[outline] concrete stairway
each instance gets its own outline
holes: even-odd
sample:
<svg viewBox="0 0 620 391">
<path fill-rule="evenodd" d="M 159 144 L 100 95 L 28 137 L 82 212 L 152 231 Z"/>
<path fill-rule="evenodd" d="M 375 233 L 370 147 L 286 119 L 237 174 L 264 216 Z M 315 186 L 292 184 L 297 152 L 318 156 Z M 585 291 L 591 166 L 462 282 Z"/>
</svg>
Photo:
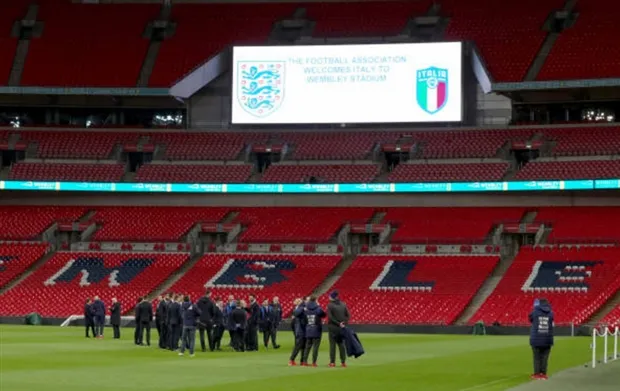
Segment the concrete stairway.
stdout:
<svg viewBox="0 0 620 391">
<path fill-rule="evenodd" d="M 7 284 L 0 289 L 0 295 L 4 295 L 3 294 L 19 284 L 32 274 L 36 270 L 54 256 L 56 252 L 52 251 L 45 254 L 35 262 L 20 275 L 15 278 Z"/>
<path fill-rule="evenodd" d="M 457 325 L 466 325 L 486 300 L 490 296 L 497 286 L 512 263 L 515 257 L 513 254 L 509 256 L 502 256 L 498 264 L 480 288 L 469 304 L 457 319 L 455 323 Z"/>
<path fill-rule="evenodd" d="M 337 281 L 351 265 L 356 257 L 356 254 L 348 254 L 350 255 L 345 255 L 342 259 L 334 268 L 322 283 L 311 293 L 317 297 L 327 293 L 334 285 Z"/>
<path fill-rule="evenodd" d="M 188 261 L 184 263 L 176 270 L 163 282 L 148 295 L 147 296 L 147 300 L 151 301 L 167 291 L 177 282 L 181 279 L 181 277 L 195 265 L 204 255 L 200 253 L 192 256 Z M 133 310 L 133 308 L 129 310 L 129 312 Z"/>
<path fill-rule="evenodd" d="M 618 290 L 614 296 L 609 300 L 591 317 L 587 323 L 594 324 L 598 323 L 601 320 L 610 312 L 617 306 L 620 305 L 620 290 Z"/>
</svg>

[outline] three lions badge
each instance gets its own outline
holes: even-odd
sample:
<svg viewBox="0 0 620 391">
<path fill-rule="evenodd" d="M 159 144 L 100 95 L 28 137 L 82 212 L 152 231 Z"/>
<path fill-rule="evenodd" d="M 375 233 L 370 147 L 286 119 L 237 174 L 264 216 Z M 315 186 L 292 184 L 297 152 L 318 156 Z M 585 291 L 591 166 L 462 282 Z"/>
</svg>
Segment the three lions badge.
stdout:
<svg viewBox="0 0 620 391">
<path fill-rule="evenodd" d="M 284 97 L 285 75 L 285 61 L 239 61 L 237 64 L 237 95 L 239 103 L 244 110 L 250 114 L 258 118 L 263 118 L 268 116 L 276 111 L 281 107 Z"/>
</svg>

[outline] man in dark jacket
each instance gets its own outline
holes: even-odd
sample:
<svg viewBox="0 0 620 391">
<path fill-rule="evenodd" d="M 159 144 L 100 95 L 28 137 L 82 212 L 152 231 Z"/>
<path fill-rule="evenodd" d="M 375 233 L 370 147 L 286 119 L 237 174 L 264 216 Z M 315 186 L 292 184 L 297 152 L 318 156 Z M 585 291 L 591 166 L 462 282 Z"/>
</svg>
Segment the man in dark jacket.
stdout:
<svg viewBox="0 0 620 391">
<path fill-rule="evenodd" d="M 282 308 L 279 302 L 279 297 L 274 297 L 271 305 L 272 313 L 272 322 L 273 320 L 272 326 L 269 337 L 271 339 L 272 345 L 274 349 L 278 349 L 281 347 L 277 343 L 277 334 L 278 328 L 282 320 Z"/>
<path fill-rule="evenodd" d="M 112 305 L 110 308 L 110 323 L 113 328 L 113 339 L 120 339 L 120 333 L 121 311 L 121 306 L 118 302 L 115 296 L 112 300 Z"/>
<path fill-rule="evenodd" d="M 306 339 L 304 353 L 303 351 L 301 366 L 308 366 L 308 358 L 312 348 L 312 366 L 317 367 L 318 354 L 322 335 L 322 320 L 326 315 L 322 308 L 318 305 L 316 297 L 311 297 L 305 308 L 305 314 L 307 322 L 306 326 L 305 337 Z"/>
<path fill-rule="evenodd" d="M 94 301 L 92 305 L 92 308 L 94 315 L 95 330 L 97 333 L 97 338 L 103 338 L 104 331 L 105 317 L 106 310 L 103 302 L 98 296 L 94 296 Z"/>
<path fill-rule="evenodd" d="M 190 357 L 194 357 L 194 352 L 196 328 L 199 319 L 201 315 L 201 310 L 191 302 L 189 296 L 184 296 L 182 307 L 183 327 L 181 349 L 178 355 L 183 357 L 186 347 L 189 349 Z"/>
<path fill-rule="evenodd" d="M 551 349 L 554 343 L 554 316 L 549 302 L 546 299 L 542 298 L 534 301 L 534 310 L 530 313 L 529 318 L 531 325 L 530 342 L 533 352 L 534 372 L 532 376 L 533 379 L 547 379 L 547 373 L 548 361 Z"/>
<path fill-rule="evenodd" d="M 158 332 L 159 339 L 158 344 L 159 348 L 163 349 L 167 349 L 168 333 L 167 316 L 169 300 L 169 297 L 160 296 L 158 305 L 156 311 L 156 325 Z"/>
<path fill-rule="evenodd" d="M 142 297 L 141 297 L 137 299 L 137 302 L 134 308 L 134 320 L 135 324 L 134 335 L 134 342 L 137 346 L 141 344 L 139 337 L 140 329 L 139 310 L 139 306 L 142 301 Z"/>
<path fill-rule="evenodd" d="M 274 323 L 272 308 L 269 304 L 268 300 L 264 300 L 262 305 L 260 308 L 260 312 L 259 329 L 263 336 L 263 342 L 266 349 L 268 348 L 268 344 L 271 333 L 273 326 L 273 321 Z"/>
<path fill-rule="evenodd" d="M 84 318 L 86 333 L 86 338 L 90 338 L 89 330 L 92 330 L 93 337 L 97 337 L 97 334 L 95 330 L 94 317 L 94 313 L 92 307 L 92 302 L 90 298 L 87 298 L 84 307 Z"/>
<path fill-rule="evenodd" d="M 338 346 L 339 354 L 342 367 L 346 367 L 346 352 L 344 344 L 344 341 L 341 330 L 343 328 L 348 324 L 350 317 L 348 309 L 345 303 L 341 302 L 337 291 L 333 291 L 329 296 L 330 301 L 327 307 L 328 326 L 330 349 L 330 367 L 335 367 L 336 346 Z"/>
<path fill-rule="evenodd" d="M 231 346 L 232 348 L 233 342 L 232 344 L 233 338 L 233 333 L 234 327 L 231 327 L 228 323 L 229 320 L 233 309 L 236 308 L 236 302 L 233 295 L 229 295 L 228 298 L 226 305 L 223 310 L 224 320 L 226 324 L 226 327 L 229 333 L 229 346 Z"/>
<path fill-rule="evenodd" d="M 196 304 L 201 312 L 199 323 L 199 333 L 202 352 L 206 352 L 205 337 L 205 332 L 206 330 L 208 343 L 210 351 L 214 351 L 213 328 L 213 319 L 215 315 L 215 305 L 211 299 L 211 291 L 207 290 L 204 296 Z"/>
<path fill-rule="evenodd" d="M 152 305 L 150 302 L 143 298 L 142 302 L 138 306 L 138 311 L 139 329 L 138 338 L 140 345 L 144 345 L 144 338 L 146 335 L 146 345 L 150 347 L 150 339 L 151 323 L 153 319 L 153 310 Z"/>
<path fill-rule="evenodd" d="M 229 318 L 229 328 L 232 329 L 232 338 L 233 336 L 232 345 L 233 349 L 238 352 L 242 352 L 245 350 L 244 343 L 244 336 L 245 330 L 247 326 L 247 314 L 245 309 L 241 308 L 241 304 L 233 302 L 231 305 L 231 310 Z"/>
<path fill-rule="evenodd" d="M 213 324 L 213 338 L 214 350 L 221 351 L 221 342 L 225 328 L 226 324 L 223 313 L 224 305 L 220 297 L 216 298 L 216 303 L 214 311 Z"/>
<path fill-rule="evenodd" d="M 294 309 L 292 317 L 292 324 L 293 330 L 295 337 L 295 342 L 294 347 L 289 360 L 289 366 L 296 366 L 295 360 L 298 354 L 303 354 L 305 347 L 306 316 L 305 315 L 305 302 L 301 299 L 297 298 L 294 302 Z"/>
<path fill-rule="evenodd" d="M 249 317 L 247 324 L 247 351 L 258 351 L 258 329 L 260 318 L 260 307 L 256 299 L 256 295 L 249 295 L 249 301 L 250 303 L 246 310 L 248 311 Z"/>
<path fill-rule="evenodd" d="M 176 295 L 178 296 L 173 296 L 170 304 L 168 308 L 167 321 L 169 326 L 169 330 L 168 332 L 169 336 L 168 349 L 173 350 L 178 350 L 179 339 L 181 335 L 182 315 L 181 311 L 180 296 Z"/>
</svg>

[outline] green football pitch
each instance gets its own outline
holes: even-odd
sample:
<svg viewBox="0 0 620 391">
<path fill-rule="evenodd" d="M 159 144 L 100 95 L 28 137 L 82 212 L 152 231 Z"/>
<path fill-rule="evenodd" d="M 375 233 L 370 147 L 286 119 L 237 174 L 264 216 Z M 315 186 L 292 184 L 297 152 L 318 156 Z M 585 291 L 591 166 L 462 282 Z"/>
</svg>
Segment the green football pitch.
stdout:
<svg viewBox="0 0 620 391">
<path fill-rule="evenodd" d="M 212 353 L 199 352 L 192 358 L 152 347 L 139 347 L 132 344 L 133 329 L 122 329 L 122 340 L 112 340 L 109 328 L 105 340 L 85 339 L 82 327 L 9 326 L 1 325 L 0 330 L 0 391 L 28 391 L 141 390 L 158 391 L 239 390 L 292 391 L 343 390 L 368 391 L 453 390 L 457 391 L 504 390 L 528 381 L 531 371 L 531 354 L 527 337 L 419 335 L 385 334 L 359 334 L 367 354 L 356 360 L 349 360 L 349 368 L 328 368 L 327 341 L 324 337 L 319 358 L 319 368 L 286 366 L 293 338 L 290 332 L 279 333 L 282 349 L 247 353 L 224 352 Z M 586 363 L 590 357 L 589 338 L 558 338 L 550 360 L 551 373 Z M 156 330 L 151 337 L 156 341 Z"/>
</svg>

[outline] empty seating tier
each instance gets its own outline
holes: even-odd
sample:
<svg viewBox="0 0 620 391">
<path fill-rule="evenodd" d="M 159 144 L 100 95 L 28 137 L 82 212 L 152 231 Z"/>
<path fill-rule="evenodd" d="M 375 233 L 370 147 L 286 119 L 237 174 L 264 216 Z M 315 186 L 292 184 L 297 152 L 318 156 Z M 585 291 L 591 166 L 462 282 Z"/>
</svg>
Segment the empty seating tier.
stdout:
<svg viewBox="0 0 620 391">
<path fill-rule="evenodd" d="M 459 181 L 500 181 L 506 173 L 509 166 L 505 161 L 498 163 L 469 163 L 447 164 L 399 164 L 388 177 L 388 182 L 436 182 Z"/>
<path fill-rule="evenodd" d="M 477 0 L 464 2 L 460 0 L 441 0 L 441 15 L 452 17 L 446 29 L 445 39 L 474 41 L 490 73 L 496 81 L 505 82 L 518 82 L 523 81 L 527 71 L 538 52 L 547 34 L 543 29 L 544 24 L 550 13 L 561 9 L 564 4 L 564 0 L 550 0 L 542 3 L 537 0 L 525 0 L 513 2 L 498 2 L 494 0 Z"/>
<path fill-rule="evenodd" d="M 276 208 L 243 208 L 235 220 L 248 227 L 241 235 L 238 241 L 249 243 L 272 243 L 276 242 L 301 243 L 328 243 L 347 222 L 367 223 L 374 211 L 370 208 L 291 208 L 280 207 Z"/>
<path fill-rule="evenodd" d="M 557 161 L 539 162 L 535 161 L 529 163 L 516 174 L 515 179 L 538 180 L 560 180 L 585 179 L 616 178 L 620 176 L 620 160 L 593 160 L 591 161 Z"/>
<path fill-rule="evenodd" d="M 522 248 L 497 287 L 478 311 L 471 319 L 472 323 L 480 320 L 488 324 L 497 322 L 503 325 L 528 325 L 527 315 L 531 311 L 535 298 L 544 297 L 550 301 L 554 309 L 556 325 L 567 326 L 571 323 L 580 324 L 589 319 L 620 287 L 620 248 L 616 247 L 605 248 L 595 247 L 584 248 L 540 249 Z"/>
<path fill-rule="evenodd" d="M 555 128 L 545 129 L 543 132 L 546 139 L 556 143 L 555 147 L 551 152 L 557 156 L 578 156 L 609 155 L 620 154 L 620 127 L 616 126 L 603 126 L 601 127 L 573 128 Z"/>
<path fill-rule="evenodd" d="M 301 255 L 279 254 L 207 254 L 176 283 L 172 287 L 169 291 L 188 293 L 193 299 L 202 296 L 207 288 L 213 289 L 213 296 L 220 296 L 225 300 L 228 295 L 233 295 L 237 299 L 248 300 L 248 295 L 255 294 L 259 302 L 278 296 L 283 307 L 283 315 L 286 316 L 292 308 L 292 303 L 295 298 L 309 296 L 333 269 L 342 258 L 337 255 Z"/>
<path fill-rule="evenodd" d="M 135 180 L 139 182 L 185 183 L 242 183 L 247 181 L 252 174 L 253 167 L 250 165 L 200 165 L 144 164 L 137 170 Z"/>
<path fill-rule="evenodd" d="M 379 164 L 339 165 L 289 165 L 275 164 L 270 166 L 262 176 L 262 181 L 269 183 L 303 183 L 308 181 L 312 177 L 316 178 L 320 181 L 324 181 L 330 183 L 365 183 L 372 182 L 379 173 L 380 169 Z"/>
<path fill-rule="evenodd" d="M 547 223 L 552 229 L 547 241 L 553 243 L 586 243 L 590 242 L 597 243 L 617 243 L 620 239 L 620 228 L 617 223 L 620 219 L 620 207 L 549 207 L 540 209 L 536 217 L 537 222 Z"/>
<path fill-rule="evenodd" d="M 0 246 L 0 287 L 2 287 L 23 273 L 37 260 L 43 256 L 49 245 L 45 243 L 2 243 Z"/>
<path fill-rule="evenodd" d="M 620 65 L 617 60 L 620 56 L 620 49 L 617 44 L 617 38 L 620 34 L 620 26 L 617 22 L 617 19 L 609 16 L 620 14 L 620 3 L 614 0 L 583 0 L 576 3 L 575 11 L 578 15 L 574 25 L 561 32 L 553 46 L 537 78 L 539 80 L 561 80 L 607 78 L 620 78 Z"/>
<path fill-rule="evenodd" d="M 493 256 L 358 256 L 344 274 L 336 283 L 334 288 L 339 290 L 341 297 L 347 302 L 353 323 L 380 324 L 428 324 L 447 325 L 453 323 L 473 297 L 498 262 L 499 257 Z"/>
<path fill-rule="evenodd" d="M 394 132 L 326 132 L 303 133 L 290 132 L 272 136 L 272 139 L 278 140 L 295 146 L 290 157 L 293 160 L 361 160 L 368 159 L 375 146 L 381 142 L 393 142 L 397 140 L 400 135 Z"/>
<path fill-rule="evenodd" d="M 98 207 L 93 219 L 99 226 L 99 230 L 95 232 L 92 239 L 96 241 L 128 241 L 171 242 L 180 240 L 182 236 L 187 234 L 194 225 L 200 222 L 218 223 L 226 214 L 229 208 L 176 207 Z"/>
<path fill-rule="evenodd" d="M 29 86 L 80 87 L 136 87 L 139 74 L 148 49 L 149 39 L 142 36 L 149 21 L 156 19 L 160 6 L 153 4 L 77 4 L 66 1 L 46 0 L 40 2 L 37 20 L 43 23 L 42 36 L 31 38 L 25 64 L 21 84 Z"/>
<path fill-rule="evenodd" d="M 382 222 L 391 224 L 396 229 L 389 242 L 406 244 L 441 243 L 483 243 L 494 227 L 505 221 L 519 221 L 523 215 L 525 209 L 519 208 L 458 208 L 448 208 L 439 207 L 435 208 L 389 208 Z"/>
<path fill-rule="evenodd" d="M 162 145 L 165 149 L 165 153 L 164 158 L 170 160 L 206 160 L 210 161 L 221 160 L 235 160 L 242 151 L 246 144 L 263 141 L 268 138 L 268 134 L 262 134 L 218 133 L 168 133 L 163 132 L 151 134 L 151 139 L 154 144 Z"/>
<path fill-rule="evenodd" d="M 41 158 L 72 159 L 105 159 L 110 158 L 115 146 L 127 142 L 137 142 L 140 136 L 137 132 L 132 133 L 124 132 L 98 132 L 90 131 L 86 132 L 72 131 L 63 132 L 59 131 L 35 131 L 31 132 L 20 132 L 20 139 L 28 143 L 35 143 L 37 146 L 37 156 Z"/>
<path fill-rule="evenodd" d="M 46 317 L 65 317 L 82 314 L 86 298 L 98 295 L 109 305 L 112 297 L 116 297 L 123 306 L 122 311 L 126 312 L 135 306 L 137 298 L 145 296 L 158 286 L 188 259 L 187 254 L 118 253 L 102 252 L 88 252 L 84 253 L 60 252 L 55 255 L 20 284 L 6 292 L 0 298 L 0 313 L 12 316 L 20 316 L 34 311 Z"/>
<path fill-rule="evenodd" d="M 106 182 L 119 182 L 125 173 L 125 168 L 123 164 L 87 164 L 65 163 L 15 163 L 9 174 L 9 179 L 20 180 L 57 181 L 75 181 Z"/>
<path fill-rule="evenodd" d="M 0 239 L 5 240 L 37 240 L 42 233 L 56 221 L 69 222 L 73 222 L 80 218 L 86 211 L 86 207 L 65 207 L 43 206 L 2 206 L 0 209 Z"/>
<path fill-rule="evenodd" d="M 620 327 L 620 305 L 618 305 L 611 311 L 602 319 L 600 323 L 603 324 Z"/>
</svg>

